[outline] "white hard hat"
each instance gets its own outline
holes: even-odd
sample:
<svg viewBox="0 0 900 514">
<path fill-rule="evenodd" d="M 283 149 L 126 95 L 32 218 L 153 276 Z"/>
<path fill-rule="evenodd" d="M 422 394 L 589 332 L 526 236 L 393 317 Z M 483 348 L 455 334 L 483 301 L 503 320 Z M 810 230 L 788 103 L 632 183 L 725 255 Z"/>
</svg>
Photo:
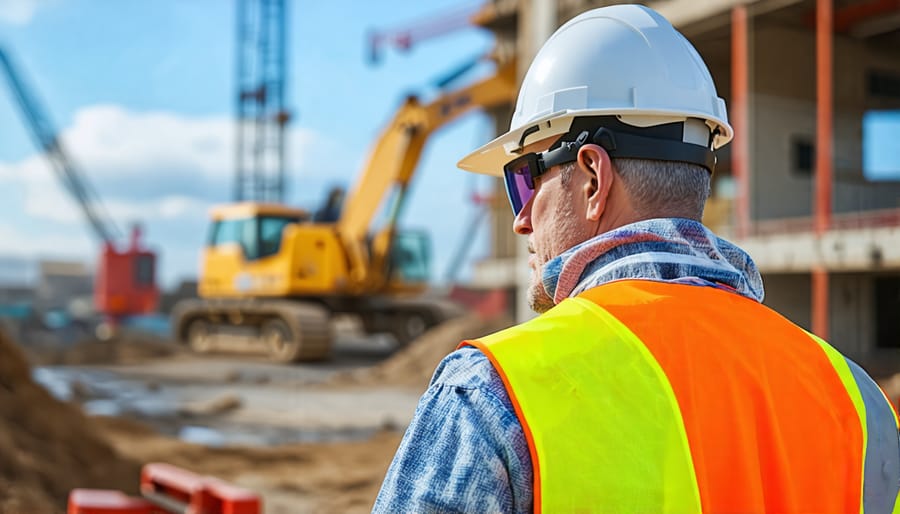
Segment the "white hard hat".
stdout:
<svg viewBox="0 0 900 514">
<path fill-rule="evenodd" d="M 727 120 L 725 103 L 717 94 L 712 78 L 704 62 L 692 45 L 661 15 L 649 8 L 637 5 L 616 5 L 588 11 L 574 18 L 558 29 L 538 52 L 523 81 L 509 131 L 463 158 L 457 165 L 464 170 L 500 176 L 504 164 L 520 154 L 525 145 L 551 137 L 568 134 L 575 118 L 614 116 L 625 125 L 637 129 L 675 123 L 683 127 L 682 142 L 714 150 L 728 143 L 733 138 L 733 131 Z"/>
</svg>

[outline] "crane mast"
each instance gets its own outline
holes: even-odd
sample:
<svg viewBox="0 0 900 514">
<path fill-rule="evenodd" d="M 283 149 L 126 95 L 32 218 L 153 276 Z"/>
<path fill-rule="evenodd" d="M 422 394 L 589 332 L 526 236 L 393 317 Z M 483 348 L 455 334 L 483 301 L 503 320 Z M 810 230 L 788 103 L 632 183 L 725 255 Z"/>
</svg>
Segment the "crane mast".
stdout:
<svg viewBox="0 0 900 514">
<path fill-rule="evenodd" d="M 233 200 L 283 203 L 286 189 L 285 174 L 285 128 L 291 116 L 285 106 L 286 76 L 286 0 L 239 0 L 237 4 L 237 46 L 236 63 L 237 105 L 236 162 Z"/>
</svg>

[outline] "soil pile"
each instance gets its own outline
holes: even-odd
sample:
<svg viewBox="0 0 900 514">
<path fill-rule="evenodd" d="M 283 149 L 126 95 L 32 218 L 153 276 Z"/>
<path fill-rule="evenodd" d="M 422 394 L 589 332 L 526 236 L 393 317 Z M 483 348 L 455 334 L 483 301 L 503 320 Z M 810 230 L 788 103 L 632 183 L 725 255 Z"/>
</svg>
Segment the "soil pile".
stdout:
<svg viewBox="0 0 900 514">
<path fill-rule="evenodd" d="M 92 340 L 83 341 L 71 346 L 44 346 L 28 347 L 27 353 L 29 361 L 33 364 L 42 366 L 65 365 L 133 364 L 137 364 L 155 359 L 168 358 L 188 353 L 184 347 L 171 342 L 166 342 L 153 338 L 145 338 L 137 336 L 116 337 L 108 341 Z"/>
<path fill-rule="evenodd" d="M 486 320 L 474 315 L 469 315 L 452 319 L 430 330 L 388 359 L 374 367 L 336 374 L 325 384 L 329 386 L 354 385 L 379 386 L 395 386 L 425 389 L 436 367 L 443 358 L 454 350 L 462 341 L 483 336 L 510 326 L 512 321 L 503 317 Z"/>
<path fill-rule="evenodd" d="M 76 487 L 118 489 L 133 494 L 138 491 L 140 465 L 122 457 L 96 433 L 97 427 L 76 407 L 56 400 L 44 389 L 32 381 L 30 369 L 19 347 L 0 330 L 0 514 L 23 514 L 64 512 L 69 491 Z"/>
</svg>

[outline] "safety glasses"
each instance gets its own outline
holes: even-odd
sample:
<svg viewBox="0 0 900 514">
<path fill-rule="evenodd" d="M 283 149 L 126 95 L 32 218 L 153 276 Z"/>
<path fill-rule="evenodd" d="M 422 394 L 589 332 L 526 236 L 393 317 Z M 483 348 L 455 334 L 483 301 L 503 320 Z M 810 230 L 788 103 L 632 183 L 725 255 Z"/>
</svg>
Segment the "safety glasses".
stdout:
<svg viewBox="0 0 900 514">
<path fill-rule="evenodd" d="M 539 154 L 531 153 L 522 156 L 504 165 L 504 176 L 508 197 L 514 213 L 516 217 L 522 209 L 534 195 L 534 180 L 547 170 L 543 167 Z"/>
<path fill-rule="evenodd" d="M 525 154 L 507 163 L 503 168 L 506 187 L 513 212 L 517 216 L 534 195 L 535 180 L 555 166 L 576 161 L 579 149 L 589 141 L 604 148 L 611 158 L 634 159 L 646 159 L 689 163 L 704 167 L 711 175 L 714 171 L 717 157 L 710 147 L 683 142 L 683 124 L 666 124 L 643 131 L 656 130 L 656 132 L 646 136 L 611 129 L 605 126 L 597 128 L 589 126 L 597 120 L 576 118 L 569 132 L 560 138 L 569 138 L 576 133 L 580 134 L 574 140 L 561 142 L 559 147 L 545 152 Z M 604 125 L 622 125 L 614 118 L 603 120 Z M 521 146 L 526 136 L 537 131 L 530 129 L 523 132 Z M 670 133 L 673 127 L 677 130 L 677 134 Z M 710 145 L 715 134 L 710 135 Z"/>
<path fill-rule="evenodd" d="M 538 153 L 529 153 L 521 156 L 511 161 L 504 166 L 504 179 L 509 199 L 513 212 L 517 216 L 534 195 L 535 180 L 555 166 L 576 161 L 578 149 L 584 144 L 587 137 L 587 132 L 583 132 L 574 142 L 564 142 L 556 149 Z"/>
</svg>

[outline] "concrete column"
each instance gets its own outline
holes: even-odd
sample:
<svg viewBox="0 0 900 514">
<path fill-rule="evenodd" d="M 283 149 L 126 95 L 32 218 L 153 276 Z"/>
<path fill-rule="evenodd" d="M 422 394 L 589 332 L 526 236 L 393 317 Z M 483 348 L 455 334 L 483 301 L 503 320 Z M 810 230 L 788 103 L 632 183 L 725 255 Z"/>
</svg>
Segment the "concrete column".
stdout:
<svg viewBox="0 0 900 514">
<path fill-rule="evenodd" d="M 829 230 L 831 218 L 832 170 L 832 70 L 833 48 L 832 42 L 833 30 L 833 0 L 816 0 L 816 91 L 817 97 L 816 120 L 815 211 L 814 215 L 816 236 L 820 238 Z M 817 266 L 812 273 L 812 320 L 813 332 L 824 339 L 828 338 L 829 316 L 829 288 L 828 270 L 822 266 Z"/>
<path fill-rule="evenodd" d="M 735 133 L 732 145 L 732 171 L 736 186 L 735 211 L 736 236 L 741 239 L 746 238 L 749 234 L 750 214 L 749 210 L 750 200 L 750 167 L 748 107 L 749 73 L 748 28 L 748 19 L 747 8 L 743 5 L 732 8 L 732 24 L 731 71 L 732 88 L 731 119 Z"/>
<path fill-rule="evenodd" d="M 517 72 L 520 83 L 531 62 L 545 41 L 550 37 L 557 27 L 557 9 L 556 2 L 552 0 L 531 0 L 521 3 L 519 21 L 519 39 L 517 43 L 519 68 Z M 531 278 L 531 274 L 528 263 L 527 238 L 520 236 L 517 241 L 515 264 L 517 268 L 516 311 L 516 322 L 523 322 L 535 316 L 528 305 L 527 293 Z"/>
<path fill-rule="evenodd" d="M 833 95 L 832 80 L 833 46 L 832 42 L 833 24 L 832 0 L 816 0 L 816 91 L 817 102 L 816 111 L 815 196 L 815 228 L 817 235 L 821 235 L 829 229 L 831 220 L 832 169 L 833 121 Z"/>
<path fill-rule="evenodd" d="M 812 271 L 812 307 L 811 311 L 812 325 L 812 332 L 816 335 L 827 340 L 829 336 L 829 274 L 823 266 L 816 266 Z"/>
</svg>

